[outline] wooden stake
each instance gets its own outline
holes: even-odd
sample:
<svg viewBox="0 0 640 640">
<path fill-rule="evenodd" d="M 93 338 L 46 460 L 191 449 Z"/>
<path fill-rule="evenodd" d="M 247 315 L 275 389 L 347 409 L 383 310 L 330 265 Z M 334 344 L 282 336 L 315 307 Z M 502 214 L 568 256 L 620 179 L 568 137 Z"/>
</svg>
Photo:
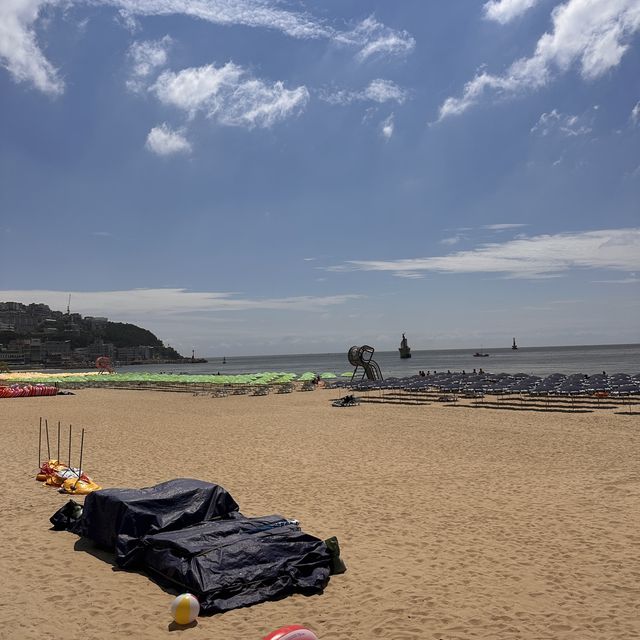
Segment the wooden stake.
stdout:
<svg viewBox="0 0 640 640">
<path fill-rule="evenodd" d="M 57 460 L 59 464 L 60 462 L 60 444 L 61 426 L 60 421 L 58 421 L 57 436 Z"/>
<path fill-rule="evenodd" d="M 42 427 L 42 419 L 40 416 L 39 431 L 39 438 L 38 459 L 38 471 L 40 471 L 42 463 L 41 459 L 41 455 Z"/>
</svg>

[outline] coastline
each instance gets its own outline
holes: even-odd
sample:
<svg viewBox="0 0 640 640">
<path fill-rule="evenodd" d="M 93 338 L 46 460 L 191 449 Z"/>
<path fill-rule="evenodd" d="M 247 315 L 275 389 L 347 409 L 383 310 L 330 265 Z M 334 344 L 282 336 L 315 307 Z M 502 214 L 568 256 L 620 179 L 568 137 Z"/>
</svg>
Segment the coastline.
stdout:
<svg viewBox="0 0 640 640">
<path fill-rule="evenodd" d="M 622 344 L 617 345 L 606 345 L 550 347 L 529 347 L 522 345 L 515 351 L 509 347 L 486 350 L 491 356 L 483 359 L 473 358 L 473 349 L 437 350 L 412 350 L 412 359 L 401 359 L 396 351 L 375 351 L 374 358 L 381 367 L 384 377 L 408 377 L 423 371 L 470 371 L 481 365 L 485 371 L 492 373 L 522 373 L 541 376 L 557 373 L 568 374 L 581 373 L 590 375 L 602 372 L 634 374 L 640 373 L 640 344 Z M 263 356 L 227 356 L 226 361 L 221 357 L 206 357 L 207 363 L 180 362 L 176 364 L 158 364 L 150 363 L 116 366 L 116 371 L 123 373 L 129 372 L 206 374 L 237 375 L 268 371 L 301 374 L 310 371 L 318 373 L 331 372 L 340 375 L 346 370 L 352 369 L 345 353 L 298 354 Z M 60 372 L 78 371 L 74 369 L 46 369 L 47 372 Z M 38 367 L 29 365 L 19 370 L 32 370 Z M 96 370 L 92 362 L 88 368 Z"/>
<path fill-rule="evenodd" d="M 0 550 L 1 561 L 17 577 L 0 588 L 3 601 L 14 603 L 0 614 L 0 638 L 36 639 L 53 627 L 59 634 L 103 640 L 118 635 L 142 639 L 173 637 L 169 629 L 171 596 L 142 574 L 111 570 L 106 554 L 87 547 L 72 534 L 49 531 L 48 517 L 68 499 L 34 481 L 39 416 L 86 428 L 84 467 L 104 487 L 142 487 L 176 477 L 192 477 L 219 483 L 230 491 L 247 515 L 277 513 L 300 520 L 305 531 L 322 538 L 337 535 L 349 572 L 333 578 L 322 596 L 297 596 L 199 620 L 193 637 L 260 637 L 285 623 L 308 624 L 321 639 L 374 638 L 571 638 L 587 640 L 633 637 L 639 630 L 635 585 L 639 569 L 633 550 L 640 542 L 640 439 L 637 416 L 607 409 L 590 414 L 514 412 L 437 404 L 423 406 L 363 404 L 353 408 L 331 408 L 338 391 L 216 398 L 145 391 L 82 389 L 73 396 L 3 400 L 0 437 L 8 477 L 24 479 L 19 493 L 6 502 L 6 516 L 0 523 L 4 539 L 13 541 Z M 77 596 L 68 598 L 69 584 Z"/>
</svg>

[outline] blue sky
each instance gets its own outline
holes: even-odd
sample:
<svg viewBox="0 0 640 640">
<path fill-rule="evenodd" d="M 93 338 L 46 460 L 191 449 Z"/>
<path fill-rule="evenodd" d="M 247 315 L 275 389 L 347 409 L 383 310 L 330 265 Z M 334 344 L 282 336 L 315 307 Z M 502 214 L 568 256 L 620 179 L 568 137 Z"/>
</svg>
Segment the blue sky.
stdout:
<svg viewBox="0 0 640 640">
<path fill-rule="evenodd" d="M 37 301 L 63 311 L 71 292 L 73 311 L 142 325 L 182 352 L 208 355 L 332 352 L 368 342 L 380 350 L 396 348 L 404 331 L 414 349 L 508 346 L 515 335 L 522 346 L 640 342 L 640 0 L 503 0 L 454 2 L 326 0 L 2 0 L 0 18 L 0 300 Z"/>
</svg>

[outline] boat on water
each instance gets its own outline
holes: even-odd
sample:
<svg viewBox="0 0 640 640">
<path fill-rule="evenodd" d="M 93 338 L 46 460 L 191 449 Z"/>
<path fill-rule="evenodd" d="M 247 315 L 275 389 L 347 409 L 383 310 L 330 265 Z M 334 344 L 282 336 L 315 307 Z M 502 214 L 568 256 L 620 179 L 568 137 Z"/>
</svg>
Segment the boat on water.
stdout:
<svg viewBox="0 0 640 640">
<path fill-rule="evenodd" d="M 490 354 L 487 353 L 483 351 L 482 347 L 481 350 L 479 352 L 475 352 L 473 355 L 473 357 L 489 357 Z"/>
<path fill-rule="evenodd" d="M 518 348 L 515 337 L 513 339 L 513 343 L 511 349 L 513 350 L 517 350 Z"/>
<path fill-rule="evenodd" d="M 403 332 L 402 337 L 401 344 L 399 348 L 400 358 L 403 359 L 411 358 L 411 351 L 404 333 Z"/>
</svg>

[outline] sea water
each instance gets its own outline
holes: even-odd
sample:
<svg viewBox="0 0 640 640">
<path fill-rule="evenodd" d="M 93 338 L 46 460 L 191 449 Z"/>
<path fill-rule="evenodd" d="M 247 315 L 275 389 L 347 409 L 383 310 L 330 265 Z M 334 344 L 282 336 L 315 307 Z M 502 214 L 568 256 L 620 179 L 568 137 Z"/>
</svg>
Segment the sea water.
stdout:
<svg viewBox="0 0 640 640">
<path fill-rule="evenodd" d="M 420 371 L 461 371 L 472 372 L 474 368 L 493 373 L 523 373 L 541 376 L 557 373 L 571 374 L 576 373 L 593 374 L 602 372 L 640 374 L 640 344 L 561 347 L 522 347 L 517 350 L 506 348 L 485 350 L 489 357 L 474 357 L 473 351 L 467 349 L 447 350 L 428 350 L 412 351 L 411 359 L 400 359 L 398 351 L 376 351 L 372 357 L 379 365 L 385 378 L 413 376 Z M 309 371 L 316 373 L 330 372 L 338 375 L 354 370 L 347 360 L 347 348 L 343 353 L 248 356 L 207 357 L 208 363 L 198 363 L 121 366 L 116 369 L 121 373 L 138 371 L 194 374 L 227 374 L 256 373 L 265 371 L 288 372 L 299 374 Z"/>
</svg>

